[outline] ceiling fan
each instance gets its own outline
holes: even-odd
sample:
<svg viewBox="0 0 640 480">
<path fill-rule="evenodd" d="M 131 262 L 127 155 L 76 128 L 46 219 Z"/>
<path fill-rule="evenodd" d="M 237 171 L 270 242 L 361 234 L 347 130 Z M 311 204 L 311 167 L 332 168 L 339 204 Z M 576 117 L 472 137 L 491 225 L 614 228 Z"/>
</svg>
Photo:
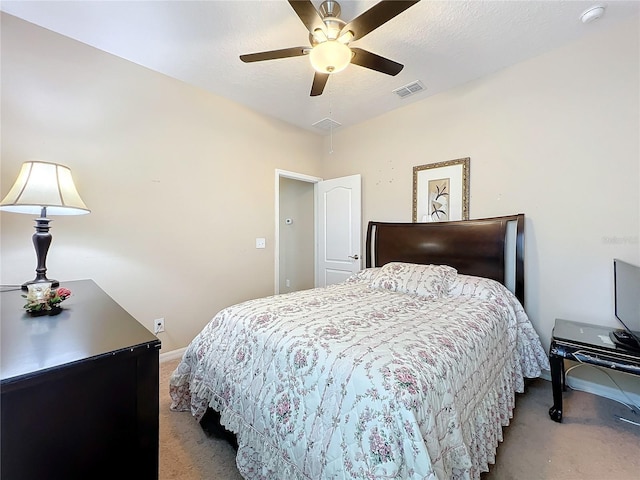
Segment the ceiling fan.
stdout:
<svg viewBox="0 0 640 480">
<path fill-rule="evenodd" d="M 240 59 L 245 63 L 308 55 L 315 71 L 310 96 L 321 95 L 330 75 L 345 69 L 350 63 L 393 76 L 397 75 L 403 69 L 403 65 L 363 49 L 349 46 L 350 42 L 358 40 L 418 2 L 419 0 L 386 0 L 381 1 L 348 23 L 340 19 L 341 9 L 339 3 L 333 0 L 325 0 L 320 6 L 319 12 L 309 0 L 287 0 L 309 32 L 310 47 L 297 47 L 240 55 Z"/>
</svg>

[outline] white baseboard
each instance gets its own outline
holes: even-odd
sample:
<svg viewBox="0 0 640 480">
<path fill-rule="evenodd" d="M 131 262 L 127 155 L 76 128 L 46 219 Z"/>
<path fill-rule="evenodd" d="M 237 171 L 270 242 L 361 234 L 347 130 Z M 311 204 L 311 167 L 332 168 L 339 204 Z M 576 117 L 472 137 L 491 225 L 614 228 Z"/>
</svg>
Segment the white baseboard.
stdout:
<svg viewBox="0 0 640 480">
<path fill-rule="evenodd" d="M 160 363 L 176 359 L 177 358 L 181 358 L 186 350 L 186 347 L 183 348 L 164 353 L 159 354 L 159 359 Z"/>
<path fill-rule="evenodd" d="M 589 365 L 585 365 L 584 368 L 581 367 L 570 370 L 566 378 L 567 387 L 577 391 L 582 391 L 603 397 L 629 405 L 640 407 L 640 377 L 612 370 Z M 546 380 L 551 381 L 550 371 L 543 370 L 541 377 Z M 570 369 L 573 362 L 568 362 L 566 370 Z"/>
</svg>

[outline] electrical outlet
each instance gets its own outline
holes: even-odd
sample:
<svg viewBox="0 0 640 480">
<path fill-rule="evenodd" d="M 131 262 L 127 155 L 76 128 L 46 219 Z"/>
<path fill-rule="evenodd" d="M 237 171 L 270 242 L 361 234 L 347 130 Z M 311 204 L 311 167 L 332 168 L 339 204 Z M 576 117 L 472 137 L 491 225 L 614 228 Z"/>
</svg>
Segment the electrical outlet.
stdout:
<svg viewBox="0 0 640 480">
<path fill-rule="evenodd" d="M 165 331 L 165 327 L 164 318 L 160 318 L 155 320 L 154 321 L 154 334 L 157 334 Z"/>
</svg>

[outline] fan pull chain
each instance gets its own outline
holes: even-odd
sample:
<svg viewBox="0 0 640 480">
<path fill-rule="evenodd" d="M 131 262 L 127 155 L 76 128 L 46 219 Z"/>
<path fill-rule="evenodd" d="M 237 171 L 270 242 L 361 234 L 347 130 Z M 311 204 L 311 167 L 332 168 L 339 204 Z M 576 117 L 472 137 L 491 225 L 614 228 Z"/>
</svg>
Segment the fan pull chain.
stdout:
<svg viewBox="0 0 640 480">
<path fill-rule="evenodd" d="M 333 129 L 332 108 L 332 88 L 330 88 L 329 91 L 329 95 L 330 99 L 329 104 L 329 110 L 330 130 L 330 146 L 329 155 L 333 154 Z"/>
<path fill-rule="evenodd" d="M 333 127 L 334 126 L 330 125 L 330 147 L 329 154 L 333 154 Z"/>
</svg>

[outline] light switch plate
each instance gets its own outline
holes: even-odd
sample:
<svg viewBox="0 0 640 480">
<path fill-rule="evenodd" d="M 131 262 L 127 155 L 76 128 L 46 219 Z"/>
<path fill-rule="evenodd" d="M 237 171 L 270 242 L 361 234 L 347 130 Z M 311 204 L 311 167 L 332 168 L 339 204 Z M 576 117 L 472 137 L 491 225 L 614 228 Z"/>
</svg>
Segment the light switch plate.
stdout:
<svg viewBox="0 0 640 480">
<path fill-rule="evenodd" d="M 266 248 L 266 239 L 264 238 L 256 238 L 256 248 L 258 249 L 262 249 Z"/>
</svg>

